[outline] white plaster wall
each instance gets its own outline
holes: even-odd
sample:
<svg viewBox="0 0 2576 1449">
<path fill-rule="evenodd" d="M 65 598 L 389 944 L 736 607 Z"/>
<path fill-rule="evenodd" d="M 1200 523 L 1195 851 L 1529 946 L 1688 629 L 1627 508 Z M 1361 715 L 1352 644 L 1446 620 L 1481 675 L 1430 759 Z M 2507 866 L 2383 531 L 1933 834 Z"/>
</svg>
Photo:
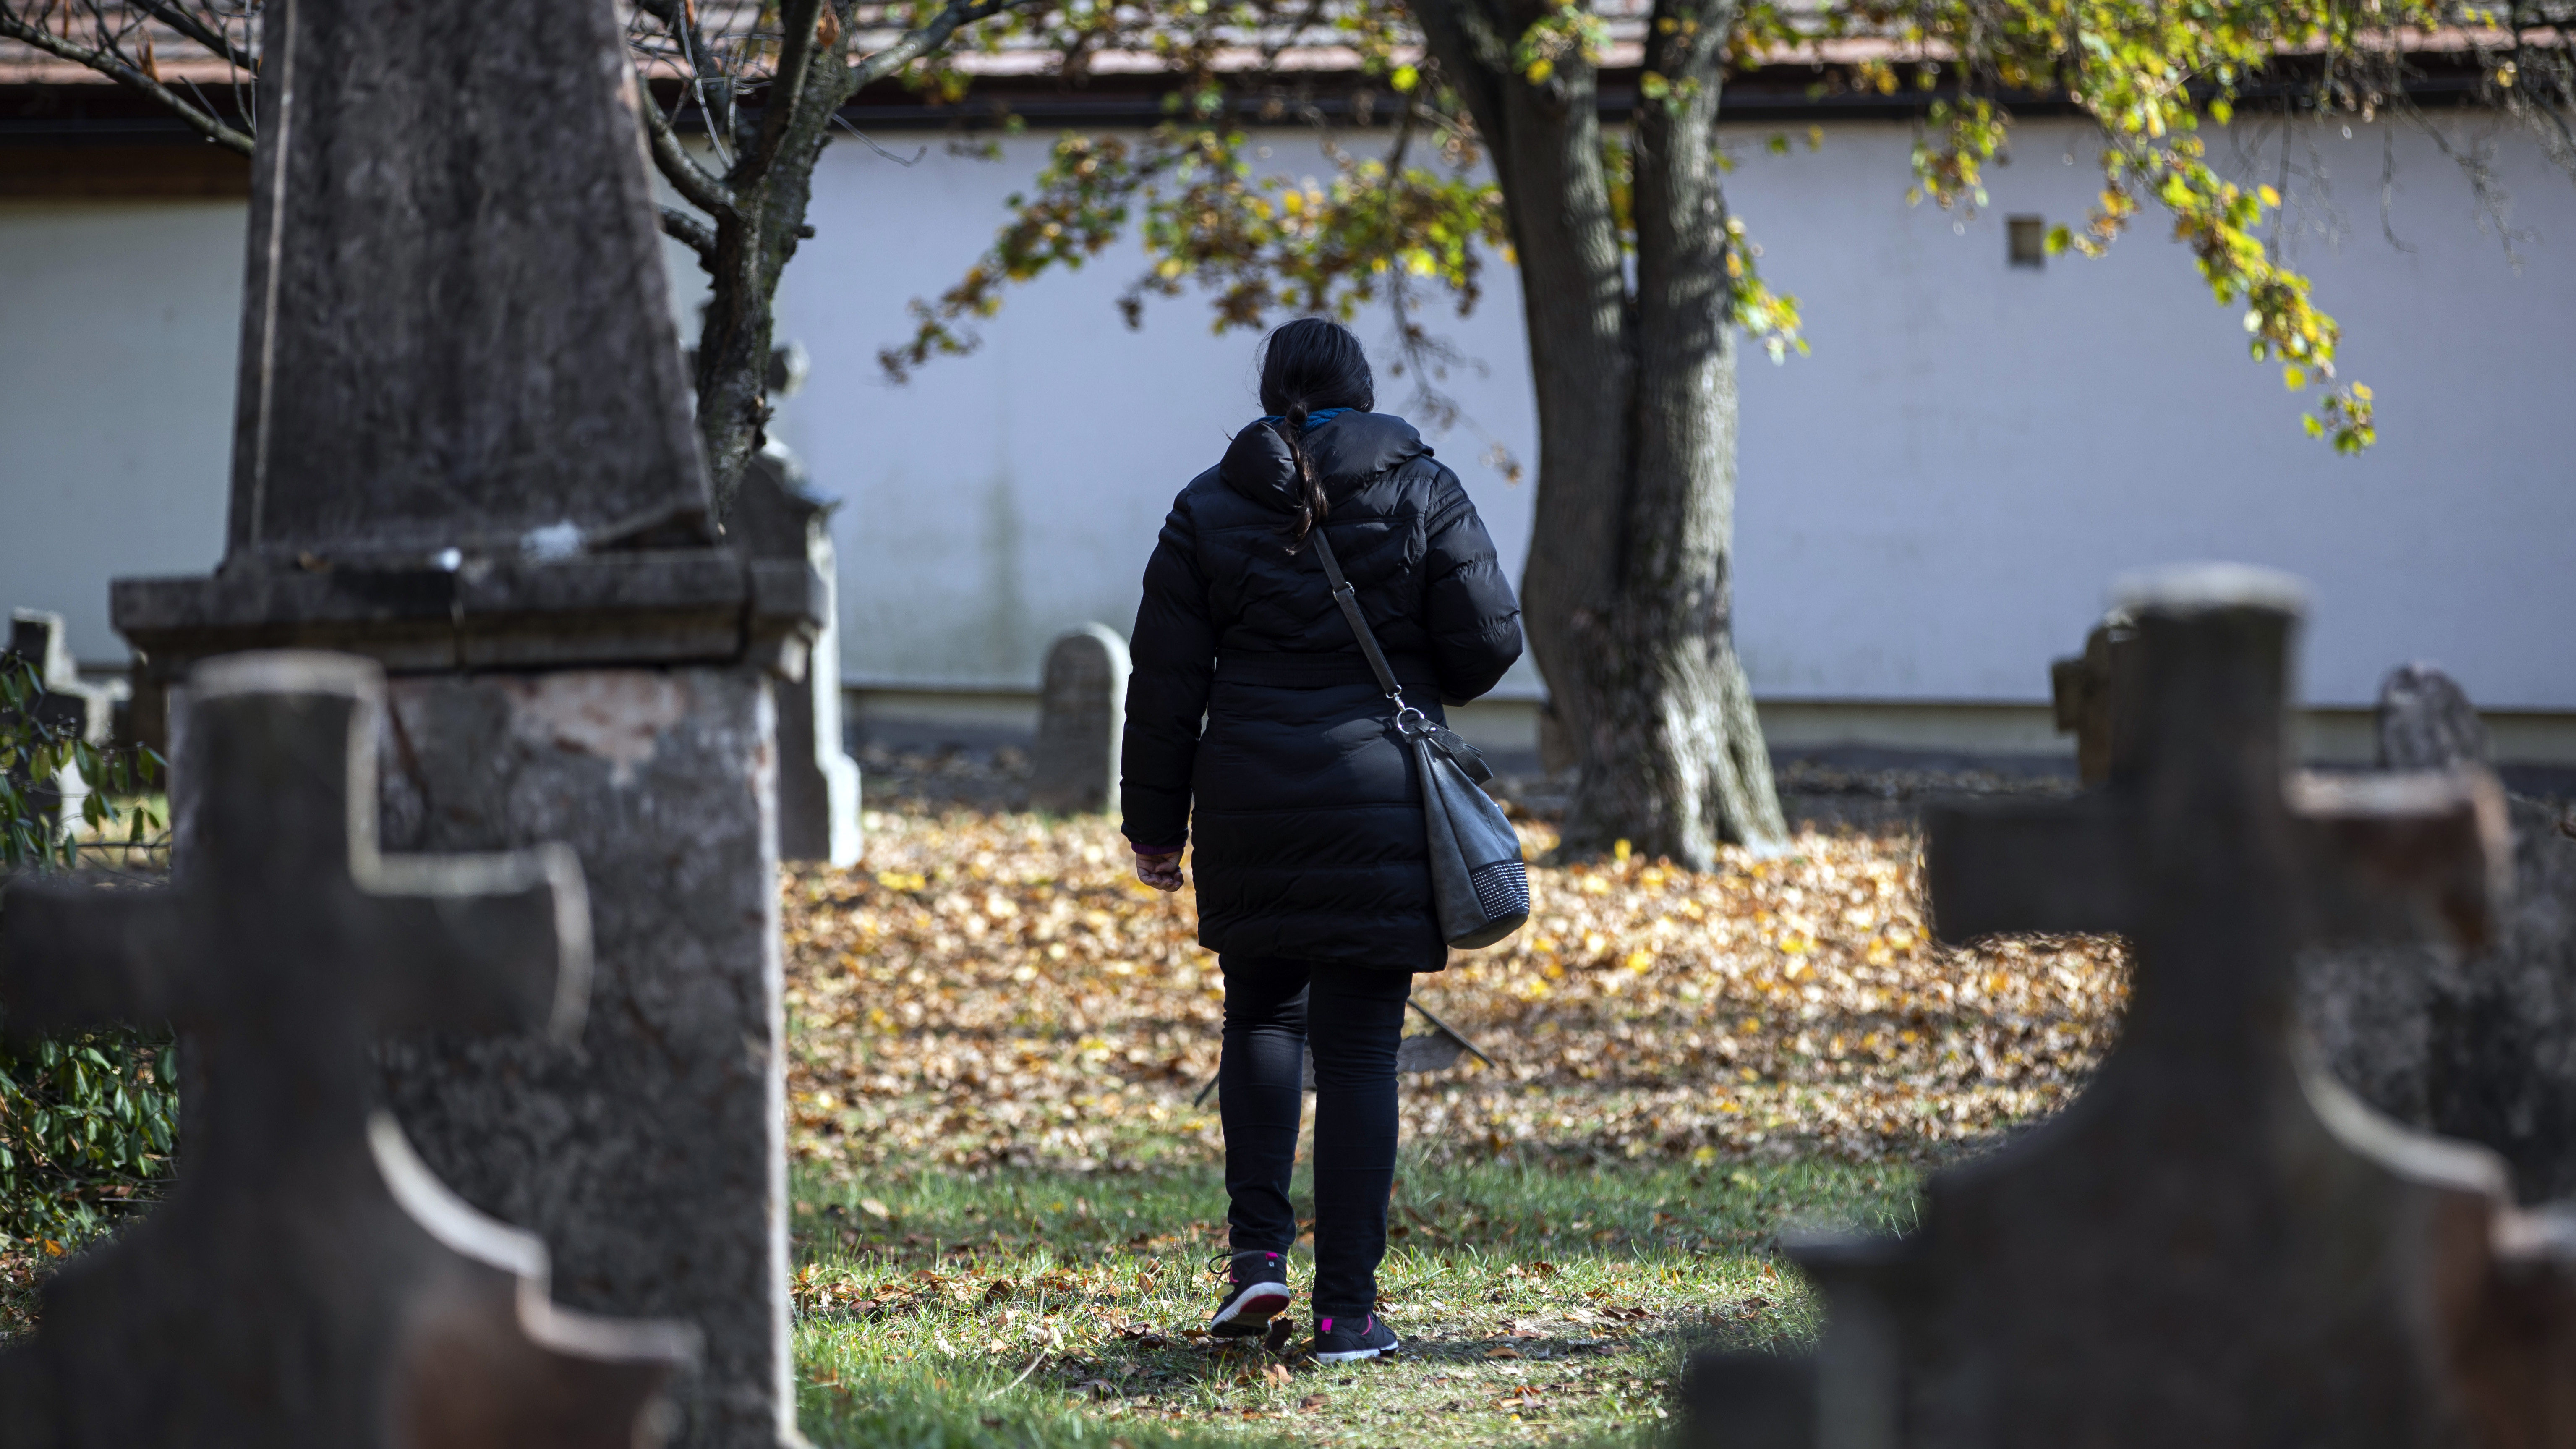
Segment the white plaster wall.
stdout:
<svg viewBox="0 0 2576 1449">
<path fill-rule="evenodd" d="M 1975 221 L 1904 203 L 1909 126 L 1835 126 L 1821 151 L 1768 155 L 1763 127 L 1743 127 L 1731 191 L 1777 285 L 1802 297 L 1814 353 L 1775 368 L 1751 353 L 1744 371 L 1739 628 L 1758 692 L 1779 700 L 2034 701 L 2045 698 L 2045 660 L 2076 645 L 2115 574 L 2178 559 L 2229 557 L 2289 568 L 2317 585 L 2305 687 L 2314 703 L 2366 704 L 2388 666 L 2411 657 L 2442 661 L 2491 708 L 2576 709 L 2576 569 L 2576 470 L 2564 441 L 2553 319 L 2576 315 L 2576 188 L 2492 119 L 2454 120 L 2455 140 L 2489 136 L 2519 234 L 2517 268 L 2450 163 L 2405 129 L 2300 127 L 2293 140 L 2307 206 L 2289 244 L 2346 330 L 2345 371 L 2378 390 L 2382 444 L 2356 461 L 2306 437 L 2276 368 L 2246 359 L 2240 309 L 2218 307 L 2153 212 L 2102 261 L 2063 257 L 2036 271 L 2007 265 L 2003 217 L 2026 212 L 2079 224 L 2098 182 L 2087 128 L 2069 121 L 2027 125 Z M 815 353 L 814 389 L 788 404 L 779 430 L 850 503 L 836 525 L 851 579 L 846 660 L 856 682 L 990 687 L 1032 681 L 1045 639 L 1083 617 L 1127 623 L 1147 542 L 1170 496 L 1253 412 L 1251 338 L 1212 335 L 1198 299 L 1152 303 L 1143 332 L 1126 331 L 1110 303 L 1143 262 L 1124 245 L 1081 272 L 1015 289 L 976 356 L 936 361 L 908 388 L 882 382 L 873 352 L 905 332 L 904 302 L 949 284 L 1042 159 L 1034 137 L 994 165 L 929 154 L 909 169 L 853 145 L 833 149 L 816 192 L 817 237 L 790 271 L 784 327 Z M 1483 309 L 1443 328 L 1490 372 L 1451 381 L 1481 430 L 1529 459 L 1536 443 L 1513 278 L 1498 268 Z M 1439 438 L 1511 559 L 1527 549 L 1530 492 L 1480 463 L 1487 436 Z M 2275 180 L 2280 140 L 2250 128 L 2214 147 L 2228 165 Z M 2397 170 L 2384 240 L 2379 191 L 2385 145 Z M 1503 691 L 1537 693 L 1526 668 Z M 1312 153 L 1279 136 L 1279 160 Z"/>
<path fill-rule="evenodd" d="M 0 202 L 0 607 L 38 607 L 66 614 L 76 658 L 121 667 L 127 650 L 108 624 L 107 581 L 112 575 L 205 572 L 222 556 L 247 210 L 239 201 Z"/>
<path fill-rule="evenodd" d="M 2381 443 L 2356 460 L 2304 436 L 2276 365 L 2247 361 L 2240 308 L 2217 307 L 2152 203 L 2106 259 L 2058 258 L 2039 271 L 2007 265 L 2003 217 L 2022 212 L 2079 224 L 2099 181 L 2084 127 L 2063 123 L 2023 128 L 2010 165 L 1990 172 L 1991 211 L 1956 235 L 1953 216 L 1903 205 L 1907 127 L 1836 127 L 1818 154 L 1746 154 L 1731 189 L 1775 284 L 1803 298 L 1814 355 L 1744 370 L 1739 627 L 1757 691 L 1771 698 L 2044 699 L 2046 658 L 2078 644 L 2112 575 L 2176 559 L 2228 557 L 2288 568 L 2315 585 L 2304 692 L 2316 704 L 2368 703 L 2389 666 L 2414 657 L 2445 663 L 2483 707 L 2569 710 L 2576 702 L 2576 452 L 2571 452 L 2563 339 L 2576 319 L 2576 189 L 2510 130 L 2497 135 L 2494 158 L 2524 237 L 2517 271 L 2453 166 L 2407 129 L 2299 127 L 2293 160 L 2321 176 L 2329 206 L 2292 234 L 2292 254 L 2344 328 L 2343 371 L 2377 390 Z M 2397 176 L 2386 221 L 2407 251 L 2384 239 L 2379 201 L 2384 144 L 2393 141 Z M 2498 130 L 2492 119 L 2453 121 L 2461 143 Z M 2261 156 L 2261 180 L 2277 179 L 2278 143 Z M 2220 139 L 2211 153 L 2239 165 L 2240 147 Z"/>
<path fill-rule="evenodd" d="M 847 500 L 833 524 L 844 571 L 845 678 L 858 685 L 1033 688 L 1047 641 L 1091 618 L 1130 630 L 1144 564 L 1175 494 L 1221 455 L 1229 437 L 1257 415 L 1256 333 L 1211 334 L 1209 308 L 1196 296 L 1149 304 L 1142 330 L 1126 329 L 1113 303 L 1146 264 L 1140 247 L 1122 244 L 1082 269 L 1012 290 L 1001 315 L 978 326 L 984 345 L 968 357 L 936 359 L 906 386 L 888 384 L 875 356 L 908 333 L 907 302 L 951 287 L 1004 219 L 1003 201 L 1042 167 L 1052 138 L 1021 138 L 993 163 L 952 158 L 935 143 L 909 168 L 850 143 L 825 153 L 811 213 L 818 235 L 802 247 L 785 280 L 780 336 L 806 345 L 814 361 L 808 391 L 784 403 L 775 431 L 804 459 L 818 487 Z M 1440 329 L 1481 362 L 1442 381 L 1467 418 L 1433 446 L 1460 474 L 1515 576 L 1527 548 L 1531 483 L 1512 484 L 1482 460 L 1497 438 L 1524 461 L 1535 457 L 1535 429 L 1514 275 L 1493 265 L 1485 305 L 1463 322 L 1442 304 Z M 1325 172 L 1309 135 L 1273 135 L 1274 163 L 1290 175 Z M 1380 407 L 1400 411 L 1412 383 L 1388 376 L 1380 356 Z M 1538 676 L 1524 663 L 1504 687 L 1535 698 Z M 1393 331 L 1381 314 L 1357 323 L 1372 348 Z M 889 137 L 886 149 L 908 160 L 922 143 Z"/>
<path fill-rule="evenodd" d="M 2078 642 L 2113 574 L 2175 558 L 2227 556 L 2292 568 L 2318 586 L 2307 685 L 2317 703 L 2361 704 L 2397 660 L 2438 659 L 2494 709 L 2576 710 L 2576 468 L 2568 445 L 2562 335 L 2576 311 L 2576 189 L 2507 131 L 2493 151 L 2521 234 L 2517 272 L 2450 164 L 2400 129 L 2388 222 L 2408 251 L 2381 236 L 2382 131 L 2301 130 L 2297 164 L 2322 173 L 2344 231 L 2302 230 L 2296 255 L 2346 329 L 2346 371 L 2378 389 L 2383 443 L 2354 461 L 2304 437 L 2275 367 L 2245 361 L 2238 310 L 2216 307 L 2151 210 L 2105 261 L 2059 258 L 2037 272 L 2006 266 L 2003 216 L 2028 212 L 2077 223 L 2097 182 L 2080 125 L 2028 125 L 1975 223 L 1903 204 L 1907 126 L 1835 126 L 1820 152 L 1770 157 L 1749 127 L 1731 189 L 1775 284 L 1802 297 L 1815 352 L 1776 369 L 1754 356 L 1745 365 L 1738 624 L 1759 692 L 1774 700 L 2033 701 L 2045 697 L 2045 660 Z M 1212 337 L 1199 300 L 1152 303 L 1143 332 L 1127 332 L 1110 303 L 1143 262 L 1133 247 L 1013 292 L 976 356 L 936 361 L 909 387 L 883 383 L 874 353 L 905 333 L 904 303 L 947 286 L 1000 222 L 1002 197 L 1029 181 L 1046 141 L 1028 139 L 996 165 L 950 157 L 935 140 L 910 169 L 844 143 L 823 160 L 809 241 L 788 273 L 780 332 L 813 352 L 813 381 L 777 424 L 825 490 L 839 494 L 845 677 L 857 684 L 1030 688 L 1045 640 L 1085 618 L 1128 625 L 1144 556 L 1170 498 L 1254 412 L 1252 337 Z M 0 600 L 65 610 L 83 659 L 122 657 L 105 619 L 107 576 L 206 569 L 220 552 L 244 214 L 238 203 L 0 204 Z M 1481 430 L 1528 459 L 1535 443 L 1513 277 L 1498 268 L 1476 317 L 1441 327 L 1489 371 L 1449 379 Z M 1513 561 L 1527 549 L 1530 491 L 1482 464 L 1486 435 L 1437 437 Z M 695 265 L 673 249 L 684 293 L 696 289 Z M 1313 153 L 1279 136 L 1281 164 Z"/>
</svg>

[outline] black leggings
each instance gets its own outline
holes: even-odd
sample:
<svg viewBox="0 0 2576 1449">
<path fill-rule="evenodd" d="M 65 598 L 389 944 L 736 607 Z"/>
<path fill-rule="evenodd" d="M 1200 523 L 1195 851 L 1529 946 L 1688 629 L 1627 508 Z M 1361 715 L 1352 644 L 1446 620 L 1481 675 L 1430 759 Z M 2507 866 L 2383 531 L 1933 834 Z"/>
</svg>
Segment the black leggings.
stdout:
<svg viewBox="0 0 2576 1449">
<path fill-rule="evenodd" d="M 1231 1249 L 1287 1253 L 1298 1235 L 1289 1189 L 1302 1109 L 1302 1056 L 1311 1045 L 1316 1070 L 1314 1313 L 1319 1317 L 1364 1317 L 1376 1301 L 1375 1271 L 1383 1256 L 1398 1134 L 1395 1064 L 1412 974 L 1403 969 L 1226 955 L 1219 958 L 1226 985 L 1219 1093 L 1225 1144 Z"/>
</svg>

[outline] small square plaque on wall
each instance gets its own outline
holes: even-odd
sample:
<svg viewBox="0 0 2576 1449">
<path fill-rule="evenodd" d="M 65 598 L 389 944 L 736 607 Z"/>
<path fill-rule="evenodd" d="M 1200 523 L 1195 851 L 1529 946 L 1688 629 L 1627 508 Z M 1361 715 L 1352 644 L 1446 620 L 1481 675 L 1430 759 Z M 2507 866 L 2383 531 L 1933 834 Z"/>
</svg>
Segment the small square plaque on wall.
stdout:
<svg viewBox="0 0 2576 1449">
<path fill-rule="evenodd" d="M 2044 266 L 2046 255 L 2045 241 L 2046 227 L 2043 217 L 2025 215 L 2009 217 L 2007 222 L 2008 258 L 2011 266 L 2037 268 Z"/>
</svg>

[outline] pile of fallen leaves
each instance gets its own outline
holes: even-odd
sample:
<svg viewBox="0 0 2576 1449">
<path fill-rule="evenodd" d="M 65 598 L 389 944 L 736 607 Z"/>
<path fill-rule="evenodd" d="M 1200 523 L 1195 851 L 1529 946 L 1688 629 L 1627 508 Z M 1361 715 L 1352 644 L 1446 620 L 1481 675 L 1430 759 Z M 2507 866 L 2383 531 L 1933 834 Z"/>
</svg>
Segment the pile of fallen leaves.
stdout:
<svg viewBox="0 0 2576 1449">
<path fill-rule="evenodd" d="M 2115 940 L 2079 937 L 2001 939 L 1966 950 L 1932 944 L 1923 921 L 1918 840 L 1906 828 L 1802 834 L 1783 856 L 1730 855 L 1709 873 L 1637 858 L 1532 870 L 1532 923 L 1500 947 L 1456 954 L 1448 972 L 1417 978 L 1416 997 L 1495 1060 L 1405 1079 L 1406 1140 L 1441 1155 L 1544 1151 L 1615 1155 L 1917 1157 L 2056 1108 L 2078 1087 L 2109 1045 L 2128 989 L 2125 957 Z M 1161 896 L 1134 881 L 1125 843 L 1105 819 L 1057 820 L 914 805 L 871 812 L 859 869 L 794 871 L 784 880 L 793 1138 L 798 1155 L 827 1167 L 882 1163 L 1119 1166 L 1220 1150 L 1214 1102 L 1192 1105 L 1218 1062 L 1222 983 L 1215 956 L 1195 944 L 1191 894 Z M 1547 825 L 1523 822 L 1526 853 L 1536 860 L 1554 843 Z"/>
</svg>

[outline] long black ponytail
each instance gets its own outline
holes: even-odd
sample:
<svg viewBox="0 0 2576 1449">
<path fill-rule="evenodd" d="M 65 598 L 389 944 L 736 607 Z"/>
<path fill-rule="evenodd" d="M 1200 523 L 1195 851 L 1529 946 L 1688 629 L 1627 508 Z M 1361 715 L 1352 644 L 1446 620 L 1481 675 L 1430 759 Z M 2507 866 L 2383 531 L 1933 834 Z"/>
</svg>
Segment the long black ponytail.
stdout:
<svg viewBox="0 0 2576 1449">
<path fill-rule="evenodd" d="M 1335 407 L 1367 412 L 1374 407 L 1373 377 L 1360 342 L 1347 328 L 1324 318 L 1305 318 L 1281 326 L 1265 341 L 1259 395 L 1264 411 L 1280 420 L 1272 425 L 1285 442 L 1297 474 L 1299 506 L 1291 532 L 1291 552 L 1326 517 L 1329 505 L 1320 479 L 1315 475 L 1301 439 L 1311 413 Z"/>
</svg>

